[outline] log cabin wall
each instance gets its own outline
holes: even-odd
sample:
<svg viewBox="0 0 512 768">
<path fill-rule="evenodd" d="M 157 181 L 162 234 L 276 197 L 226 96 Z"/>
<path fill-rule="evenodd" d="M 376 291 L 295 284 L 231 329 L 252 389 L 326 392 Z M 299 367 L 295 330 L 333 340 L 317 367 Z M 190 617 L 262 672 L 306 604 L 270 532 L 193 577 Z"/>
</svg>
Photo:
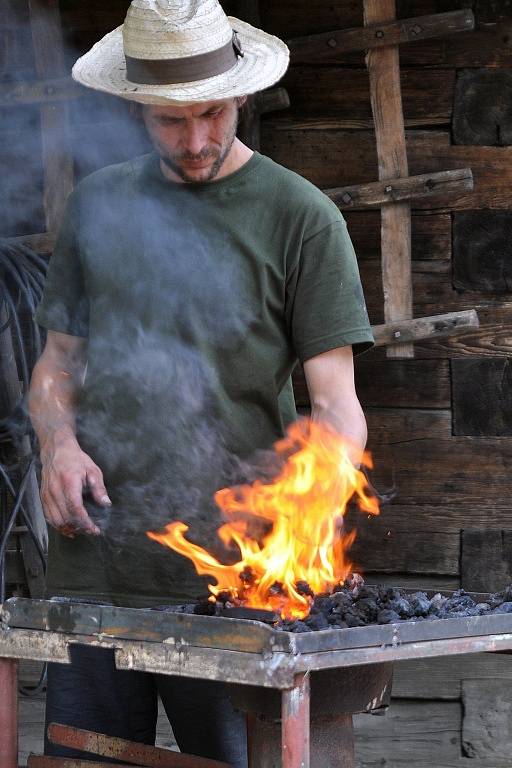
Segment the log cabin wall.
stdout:
<svg viewBox="0 0 512 768">
<path fill-rule="evenodd" d="M 410 174 L 472 167 L 475 179 L 474 191 L 460 197 L 412 206 L 414 317 L 477 307 L 482 327 L 468 335 L 416 344 L 414 360 L 387 359 L 381 347 L 357 360 L 357 386 L 369 423 L 370 446 L 375 460 L 374 482 L 382 489 L 395 488 L 396 494 L 377 519 L 357 518 L 358 539 L 352 555 L 369 580 L 436 588 L 497 589 L 512 581 L 511 542 L 512 376 L 508 358 L 512 342 L 512 3 L 508 0 L 399 0 L 397 8 L 400 19 L 470 7 L 476 14 L 475 32 L 402 45 L 400 59 L 409 169 Z M 147 151 L 148 144 L 140 123 L 132 120 L 127 103 L 81 89 L 63 77 L 77 56 L 124 19 L 127 1 L 1 0 L 0 25 L 0 173 L 5 180 L 1 236 L 20 238 L 49 253 L 54 236 L 48 190 L 56 188 L 58 167 L 69 170 L 65 153 L 72 155 L 75 181 L 98 167 Z M 510 680 L 512 668 L 507 656 L 484 656 L 401 664 L 397 669 L 393 702 L 386 717 L 361 717 L 357 724 L 359 767 L 498 768 L 509 766 L 512 737 Z M 363 54 L 334 55 L 320 64 L 294 63 L 283 81 L 292 102 L 288 110 L 262 118 L 261 150 L 323 188 L 370 182 L 378 178 L 368 79 Z M 362 0 L 260 0 L 261 26 L 285 38 L 363 25 Z M 357 252 L 372 324 L 383 323 L 379 211 L 345 213 Z M 61 11 L 65 57 L 46 60 L 29 22 L 36 6 Z M 67 123 L 67 146 L 50 144 L 52 117 L 56 126 Z M 298 403 L 307 408 L 306 389 L 298 376 L 296 388 Z M 62 162 L 48 179 L 48 160 L 58 152 Z"/>
</svg>

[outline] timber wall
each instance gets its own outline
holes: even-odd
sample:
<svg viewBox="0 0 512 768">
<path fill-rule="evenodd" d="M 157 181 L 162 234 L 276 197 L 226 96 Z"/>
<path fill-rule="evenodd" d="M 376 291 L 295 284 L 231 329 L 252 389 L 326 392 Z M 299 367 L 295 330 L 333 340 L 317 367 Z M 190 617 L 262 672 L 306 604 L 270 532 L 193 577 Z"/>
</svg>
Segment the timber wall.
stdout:
<svg viewBox="0 0 512 768">
<path fill-rule="evenodd" d="M 472 7 L 476 14 L 475 32 L 401 46 L 402 83 L 410 174 L 472 167 L 475 179 L 474 191 L 459 197 L 413 206 L 413 280 L 415 317 L 476 307 L 482 327 L 465 336 L 417 344 L 414 360 L 388 360 L 382 347 L 357 360 L 357 387 L 369 421 L 370 445 L 375 461 L 374 481 L 382 489 L 395 488 L 396 496 L 377 519 L 359 518 L 354 557 L 370 581 L 383 580 L 395 584 L 490 591 L 512 581 L 512 375 L 508 357 L 512 343 L 512 5 L 509 0 L 403 0 L 397 3 L 400 18 Z M 41 69 L 34 57 L 28 1 L 4 0 L 0 26 L 0 175 L 9 180 L 3 200 L 1 236 L 40 235 L 48 230 L 46 157 L 72 158 L 75 180 L 101 166 L 146 151 L 148 144 L 140 125 L 130 120 L 126 103 L 81 90 L 62 78 L 78 54 L 123 20 L 128 2 L 60 2 L 65 46 L 64 66 L 43 75 L 53 83 L 41 83 Z M 398 665 L 392 706 L 385 717 L 359 717 L 357 752 L 359 768 L 456 768 L 503 768 L 509 766 L 512 743 L 511 692 L 512 665 L 507 656 L 487 655 Z M 283 82 L 291 98 L 291 109 L 262 118 L 262 151 L 324 188 L 375 181 L 378 173 L 367 75 L 362 54 L 334 58 L 319 65 L 294 63 Z M 262 27 L 284 38 L 362 25 L 362 0 L 260 0 Z M 345 213 L 355 243 L 372 324 L 383 322 L 378 211 Z M 67 143 L 45 148 L 41 133 L 53 113 L 68 121 Z M 28 239 L 47 252 L 51 250 L 52 234 Z M 307 408 L 305 388 L 299 376 L 296 388 L 298 402 Z"/>
</svg>

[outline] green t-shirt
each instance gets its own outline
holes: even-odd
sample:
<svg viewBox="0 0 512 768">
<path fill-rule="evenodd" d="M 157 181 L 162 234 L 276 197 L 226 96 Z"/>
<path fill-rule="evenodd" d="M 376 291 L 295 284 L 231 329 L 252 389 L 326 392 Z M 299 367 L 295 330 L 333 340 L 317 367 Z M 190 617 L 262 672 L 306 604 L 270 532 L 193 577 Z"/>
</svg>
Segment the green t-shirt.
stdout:
<svg viewBox="0 0 512 768">
<path fill-rule="evenodd" d="M 81 446 L 102 469 L 113 506 L 103 517 L 103 536 L 69 539 L 51 531 L 47 594 L 97 598 L 130 607 L 181 601 L 206 593 L 207 579 L 198 577 L 189 561 L 144 535 L 177 518 L 190 524 L 190 537 L 212 549 L 219 520 L 212 496 L 216 489 L 251 477 L 248 462 L 256 451 L 270 448 L 296 416 L 290 377 L 295 364 L 339 346 L 352 345 L 356 354 L 373 344 L 354 252 L 342 217 L 335 205 L 308 181 L 257 153 L 235 173 L 215 181 L 191 185 L 168 182 L 161 172 L 156 153 L 100 170 L 80 183 L 70 197 L 64 222 L 50 264 L 45 293 L 36 319 L 47 329 L 88 338 L 88 366 L 78 408 L 77 434 Z"/>
</svg>

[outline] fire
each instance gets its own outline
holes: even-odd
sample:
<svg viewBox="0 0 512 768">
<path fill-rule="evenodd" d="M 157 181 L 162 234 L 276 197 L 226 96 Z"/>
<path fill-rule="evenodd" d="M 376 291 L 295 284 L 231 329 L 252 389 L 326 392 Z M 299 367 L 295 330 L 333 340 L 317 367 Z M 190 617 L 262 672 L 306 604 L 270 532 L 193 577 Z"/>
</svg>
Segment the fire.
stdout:
<svg viewBox="0 0 512 768">
<path fill-rule="evenodd" d="M 229 592 L 234 603 L 277 611 L 285 618 L 300 618 L 309 613 L 313 593 L 329 591 L 349 574 L 352 566 L 346 555 L 355 538 L 355 533 L 342 534 L 339 529 L 349 501 L 354 496 L 362 511 L 375 515 L 379 513 L 378 500 L 370 493 L 365 475 L 349 460 L 351 445 L 327 424 L 304 419 L 291 425 L 285 437 L 274 445 L 276 454 L 286 460 L 277 477 L 269 483 L 258 480 L 251 484 L 219 490 L 214 498 L 226 521 L 218 530 L 218 535 L 226 546 L 236 544 L 240 551 L 240 560 L 232 565 L 223 564 L 204 549 L 185 539 L 188 526 L 179 521 L 167 525 L 164 533 L 147 532 L 149 537 L 191 559 L 198 573 L 212 575 L 218 583 L 208 585 L 214 599 L 221 592 Z M 264 534 L 257 540 L 254 534 L 255 522 L 266 525 Z M 370 455 L 365 452 L 362 462 L 367 467 L 372 467 Z"/>
</svg>

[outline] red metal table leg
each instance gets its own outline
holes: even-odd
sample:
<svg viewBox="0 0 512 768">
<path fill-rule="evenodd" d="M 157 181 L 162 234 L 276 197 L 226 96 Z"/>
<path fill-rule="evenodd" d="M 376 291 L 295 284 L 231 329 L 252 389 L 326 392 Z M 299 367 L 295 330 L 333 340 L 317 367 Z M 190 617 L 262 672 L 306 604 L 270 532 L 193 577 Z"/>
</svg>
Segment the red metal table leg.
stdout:
<svg viewBox="0 0 512 768">
<path fill-rule="evenodd" d="M 0 767 L 5 768 L 18 768 L 18 702 L 17 698 L 18 674 L 18 663 L 16 659 L 0 658 Z"/>
<path fill-rule="evenodd" d="M 294 688 L 282 691 L 282 768 L 310 768 L 310 684 L 309 673 L 302 673 L 295 676 L 295 683 Z"/>
</svg>

